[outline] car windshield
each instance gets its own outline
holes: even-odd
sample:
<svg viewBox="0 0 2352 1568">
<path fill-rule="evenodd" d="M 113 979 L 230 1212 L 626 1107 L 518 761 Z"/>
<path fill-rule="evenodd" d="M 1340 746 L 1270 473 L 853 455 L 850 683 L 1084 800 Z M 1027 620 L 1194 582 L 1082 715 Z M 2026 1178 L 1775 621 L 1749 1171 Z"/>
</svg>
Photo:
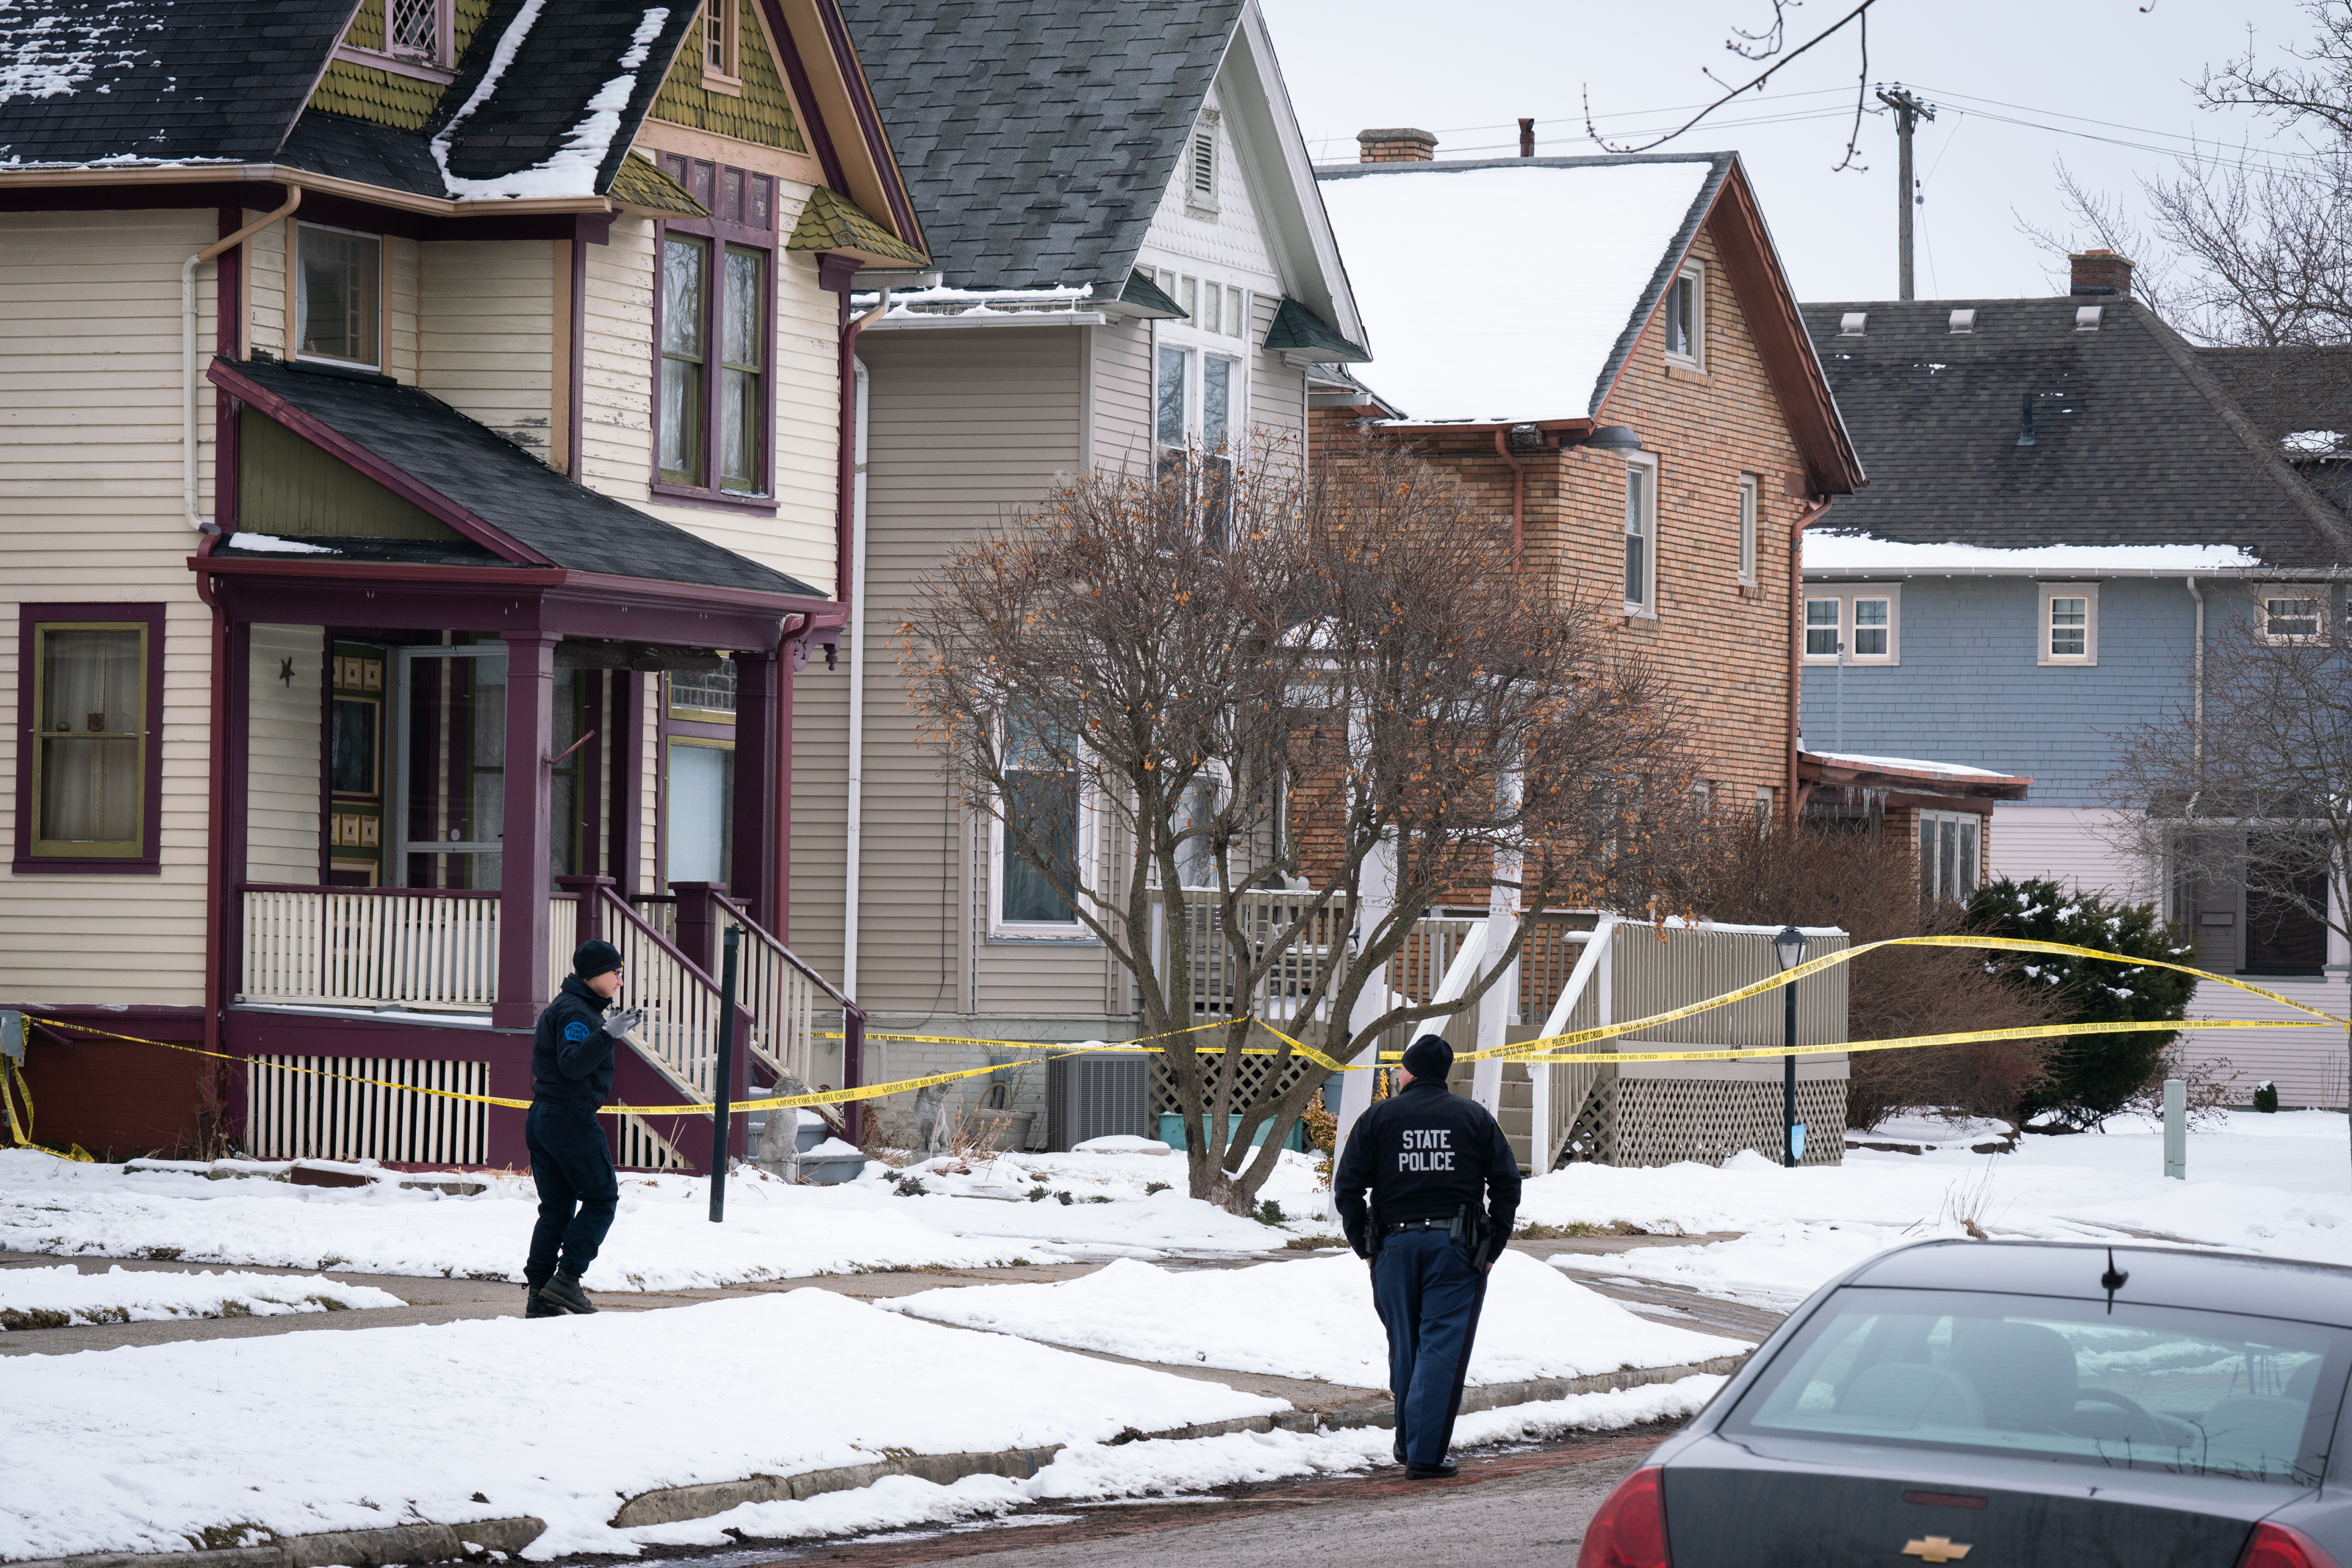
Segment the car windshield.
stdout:
<svg viewBox="0 0 2352 1568">
<path fill-rule="evenodd" d="M 1853 1287 L 1833 1295 L 1746 1392 L 1722 1428 L 1725 1433 L 1813 1437 L 1893 1446 L 1992 1451 L 2104 1465 L 2316 1484 L 2347 1368 L 2346 1333 L 2332 1328 L 2205 1311 L 1994 1294 Z"/>
</svg>

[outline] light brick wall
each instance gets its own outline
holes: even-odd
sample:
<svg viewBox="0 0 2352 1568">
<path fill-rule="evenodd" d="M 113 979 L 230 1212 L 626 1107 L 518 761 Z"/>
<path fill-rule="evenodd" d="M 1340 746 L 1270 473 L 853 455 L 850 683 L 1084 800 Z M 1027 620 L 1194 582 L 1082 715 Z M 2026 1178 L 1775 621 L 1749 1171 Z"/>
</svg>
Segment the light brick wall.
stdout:
<svg viewBox="0 0 2352 1568">
<path fill-rule="evenodd" d="M 1614 636 L 1655 662 L 1699 749 L 1701 768 L 1717 803 L 1754 801 L 1758 789 L 1773 789 L 1776 809 L 1788 809 L 1790 668 L 1794 626 L 1790 588 L 1790 529 L 1806 504 L 1784 494 L 1784 477 L 1803 465 L 1711 236 L 1703 230 L 1690 254 L 1706 266 L 1704 372 L 1666 364 L 1662 324 L 1653 321 L 1637 342 L 1598 421 L 1631 426 L 1658 461 L 1655 619 L 1622 616 L 1624 459 L 1588 448 L 1514 452 L 1524 465 L 1524 559 L 1529 571 L 1545 573 L 1609 612 Z M 1509 519 L 1513 474 L 1488 431 L 1449 437 L 1413 433 L 1425 455 L 1451 469 L 1495 517 Z M 1759 498 L 1756 582 L 1738 581 L 1738 479 L 1754 477 Z M 1315 422 L 1317 462 L 1339 461 L 1356 439 L 1343 411 L 1318 411 Z M 1582 413 L 1563 400 L 1562 417 Z"/>
</svg>

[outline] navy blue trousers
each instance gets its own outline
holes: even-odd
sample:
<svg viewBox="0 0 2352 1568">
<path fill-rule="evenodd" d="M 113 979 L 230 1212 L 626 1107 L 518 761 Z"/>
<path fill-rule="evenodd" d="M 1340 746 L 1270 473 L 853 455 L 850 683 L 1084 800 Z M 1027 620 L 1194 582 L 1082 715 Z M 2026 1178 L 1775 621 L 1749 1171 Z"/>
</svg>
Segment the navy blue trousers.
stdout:
<svg viewBox="0 0 2352 1568">
<path fill-rule="evenodd" d="M 527 1115 L 526 1140 L 540 1202 L 526 1269 L 527 1281 L 535 1289 L 550 1281 L 560 1267 L 577 1277 L 595 1258 L 614 1219 L 618 1199 L 617 1179 L 610 1151 L 593 1112 L 534 1101 Z"/>
<path fill-rule="evenodd" d="M 1443 1461 L 1449 1448 L 1487 1277 L 1443 1229 L 1398 1232 L 1382 1239 L 1372 1270 L 1375 1302 L 1389 1341 L 1391 1385 L 1395 1403 L 1396 1428 L 1407 1463 L 1433 1464 Z"/>
</svg>

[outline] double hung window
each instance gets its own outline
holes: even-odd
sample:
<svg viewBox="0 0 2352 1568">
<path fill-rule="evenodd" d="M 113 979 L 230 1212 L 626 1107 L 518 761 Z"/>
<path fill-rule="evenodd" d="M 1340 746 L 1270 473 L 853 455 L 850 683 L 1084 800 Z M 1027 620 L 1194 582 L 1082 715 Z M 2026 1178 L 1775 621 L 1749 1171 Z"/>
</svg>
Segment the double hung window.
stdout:
<svg viewBox="0 0 2352 1568">
<path fill-rule="evenodd" d="M 142 871 L 154 869 L 156 797 L 160 783 L 152 706 L 161 666 L 162 611 L 142 605 L 26 605 L 20 608 L 19 669 L 24 672 L 20 703 L 23 742 L 19 748 L 16 871 Z"/>
<path fill-rule="evenodd" d="M 1631 461 L 1626 471 L 1623 516 L 1623 603 L 1627 614 L 1654 615 L 1655 612 L 1656 566 L 1656 465 L 1653 460 Z"/>
<path fill-rule="evenodd" d="M 776 224 L 775 186 L 772 176 L 665 153 L 661 166 L 713 211 L 709 220 L 664 222 L 658 240 L 656 494 L 682 498 L 771 507 L 772 480 L 773 275 Z"/>
<path fill-rule="evenodd" d="M 722 659 L 716 670 L 672 673 L 667 676 L 664 723 L 663 883 L 727 881 L 731 877 L 734 733 L 738 704 L 737 673 L 731 659 Z"/>
<path fill-rule="evenodd" d="M 1805 596 L 1802 656 L 1807 663 L 1829 664 L 1892 664 L 1899 663 L 1899 590 L 1892 586 L 1871 585 L 1844 589 L 1812 589 Z"/>
<path fill-rule="evenodd" d="M 1702 265 L 1694 262 L 1685 267 L 1669 285 L 1664 304 L 1665 354 L 1669 361 L 1691 369 L 1704 369 L 1705 353 L 1705 273 Z"/>
<path fill-rule="evenodd" d="M 1165 268 L 1154 279 L 1185 310 L 1188 319 L 1158 323 L 1153 418 L 1158 475 L 1196 474 L 1203 505 L 1216 528 L 1221 527 L 1247 422 L 1245 358 L 1249 350 L 1250 291 L 1239 286 Z"/>
<path fill-rule="evenodd" d="M 1973 814 L 1922 810 L 1917 817 L 1921 892 L 1923 899 L 1962 902 L 1972 896 L 1979 883 L 1979 857 L 1983 818 Z"/>
<path fill-rule="evenodd" d="M 297 225 L 297 303 L 296 351 L 298 357 L 371 369 L 380 365 L 380 310 L 382 242 L 377 235 L 302 223 Z"/>
<path fill-rule="evenodd" d="M 2324 640 L 2326 625 L 2326 601 L 2320 591 L 2305 586 L 2263 589 L 2261 594 L 2261 635 L 2263 641 L 2273 644 L 2317 643 Z"/>
<path fill-rule="evenodd" d="M 2039 590 L 2037 664 L 2047 665 L 2095 665 L 2097 662 L 2097 584 L 2041 584 Z"/>
<path fill-rule="evenodd" d="M 994 936 L 1070 940 L 1087 935 L 1064 890 L 1085 882 L 1090 821 L 1069 740 L 1026 718 L 1010 717 L 1003 721 L 1001 741 L 1006 786 L 992 829 L 994 883 L 992 931 Z"/>
</svg>

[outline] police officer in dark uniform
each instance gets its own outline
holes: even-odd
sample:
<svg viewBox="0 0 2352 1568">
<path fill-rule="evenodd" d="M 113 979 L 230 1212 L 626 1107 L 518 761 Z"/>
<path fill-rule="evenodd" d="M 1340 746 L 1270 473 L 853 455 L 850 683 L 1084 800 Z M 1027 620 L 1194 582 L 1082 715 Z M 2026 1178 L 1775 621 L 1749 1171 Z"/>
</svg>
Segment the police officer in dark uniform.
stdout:
<svg viewBox="0 0 2352 1568">
<path fill-rule="evenodd" d="M 1415 1040 L 1403 1054 L 1399 1092 L 1375 1104 L 1354 1124 L 1334 1178 L 1336 1202 L 1350 1246 L 1370 1263 L 1376 1304 L 1388 1336 L 1399 1458 L 1409 1479 L 1443 1479 L 1457 1473 L 1447 1456 L 1488 1272 L 1507 1244 L 1522 1186 L 1517 1159 L 1495 1117 L 1475 1101 L 1453 1094 L 1445 1082 L 1454 1054 L 1444 1038 L 1430 1033 Z"/>
<path fill-rule="evenodd" d="M 642 1022 L 643 1013 L 632 1009 L 607 1013 L 623 980 L 621 954 L 612 945 L 595 939 L 580 945 L 573 956 L 572 972 L 537 1021 L 532 1053 L 533 1101 L 526 1121 L 526 1138 L 540 1203 L 525 1271 L 529 1289 L 526 1316 L 536 1318 L 598 1311 L 580 1285 L 581 1275 L 593 1260 L 615 1214 L 618 1194 L 614 1164 L 596 1114 L 610 1091 L 614 1071 L 613 1041 Z"/>
</svg>

